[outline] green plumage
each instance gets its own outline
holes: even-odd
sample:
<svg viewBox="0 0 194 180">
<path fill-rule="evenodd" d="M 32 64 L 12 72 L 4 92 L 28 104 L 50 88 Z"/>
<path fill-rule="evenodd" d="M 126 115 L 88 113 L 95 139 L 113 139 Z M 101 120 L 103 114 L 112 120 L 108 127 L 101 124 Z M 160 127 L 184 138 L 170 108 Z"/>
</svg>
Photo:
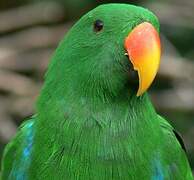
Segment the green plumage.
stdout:
<svg viewBox="0 0 194 180">
<path fill-rule="evenodd" d="M 54 180 L 72 180 L 76 179 L 85 180 L 110 180 L 108 179 L 123 180 L 127 179 L 134 180 L 193 180 L 192 174 L 184 151 L 173 133 L 173 129 L 164 119 L 157 115 L 147 95 L 136 97 L 136 85 L 130 81 L 128 70 L 132 68 L 127 57 L 125 56 L 124 39 L 135 26 L 142 22 L 149 21 L 158 31 L 159 27 L 157 18 L 148 10 L 134 6 L 122 4 L 109 4 L 100 6 L 82 17 L 73 27 L 60 44 L 55 53 L 46 75 L 46 80 L 36 106 L 36 115 L 30 120 L 25 123 L 19 130 L 15 138 L 8 144 L 4 154 L 2 166 L 2 180 Z M 94 32 L 93 25 L 97 19 L 103 20 L 104 24 L 103 30 L 99 32 Z"/>
</svg>

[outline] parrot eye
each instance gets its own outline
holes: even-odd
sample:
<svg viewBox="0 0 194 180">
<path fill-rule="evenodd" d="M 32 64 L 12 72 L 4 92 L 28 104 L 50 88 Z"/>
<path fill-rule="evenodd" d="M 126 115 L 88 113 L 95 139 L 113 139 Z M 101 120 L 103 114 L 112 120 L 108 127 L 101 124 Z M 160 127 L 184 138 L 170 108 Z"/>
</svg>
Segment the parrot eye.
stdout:
<svg viewBox="0 0 194 180">
<path fill-rule="evenodd" d="M 99 32 L 103 29 L 103 25 L 104 27 L 103 21 L 100 20 L 96 20 L 94 23 L 94 30 L 95 32 Z"/>
</svg>

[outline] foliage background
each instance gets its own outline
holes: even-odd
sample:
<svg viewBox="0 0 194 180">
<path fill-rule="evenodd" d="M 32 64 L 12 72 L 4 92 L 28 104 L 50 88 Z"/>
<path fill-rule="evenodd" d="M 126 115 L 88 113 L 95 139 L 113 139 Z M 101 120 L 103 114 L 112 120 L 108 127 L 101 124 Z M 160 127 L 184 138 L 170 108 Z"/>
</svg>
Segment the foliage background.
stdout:
<svg viewBox="0 0 194 180">
<path fill-rule="evenodd" d="M 0 2 L 0 160 L 1 158 L 3 149 L 5 145 L 14 135 L 18 127 L 24 119 L 32 115 L 34 111 L 34 105 L 42 84 L 45 71 L 52 53 L 60 40 L 76 20 L 84 13 L 100 4 L 114 2 L 118 1 L 70 0 L 14 0 L 10 1 L 2 0 Z M 158 16 L 161 23 L 161 34 L 163 49 L 162 61 L 160 71 L 150 91 L 153 102 L 158 112 L 168 119 L 182 135 L 188 151 L 189 162 L 194 170 L 194 144 L 193 140 L 194 134 L 194 43 L 194 0 L 160 0 L 156 1 L 152 0 L 132 0 L 120 1 L 121 2 L 140 5 L 150 9 Z"/>
</svg>

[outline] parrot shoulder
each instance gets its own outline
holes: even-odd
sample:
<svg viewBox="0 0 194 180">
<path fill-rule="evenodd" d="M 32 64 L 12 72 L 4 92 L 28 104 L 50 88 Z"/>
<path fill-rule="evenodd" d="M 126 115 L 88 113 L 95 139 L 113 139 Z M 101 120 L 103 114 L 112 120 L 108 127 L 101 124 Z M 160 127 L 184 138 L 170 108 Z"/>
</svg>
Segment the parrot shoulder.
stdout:
<svg viewBox="0 0 194 180">
<path fill-rule="evenodd" d="M 165 148 L 165 153 L 166 151 L 165 157 L 167 157 L 166 162 L 167 165 L 169 170 L 169 175 L 171 179 L 182 179 L 193 180 L 193 178 L 192 171 L 191 171 L 189 163 L 187 159 L 186 149 L 183 141 L 179 133 L 175 131 L 175 130 L 165 119 L 158 115 L 159 122 L 162 129 L 162 131 L 165 136 L 165 140 L 164 144 Z"/>
<path fill-rule="evenodd" d="M 177 142 L 186 153 L 186 148 L 183 140 L 179 132 L 176 131 L 164 118 L 159 115 L 158 115 L 160 123 L 160 127 L 161 126 L 164 133 L 170 137 L 170 139 L 174 140 L 178 141 Z"/>
<path fill-rule="evenodd" d="M 18 130 L 17 134 L 16 135 L 11 142 L 8 143 L 6 147 L 3 155 L 2 166 L 2 175 L 1 173 L 2 179 L 8 179 L 11 177 L 16 176 L 14 175 L 13 175 L 19 167 L 19 166 L 26 166 L 25 161 L 24 159 L 22 163 L 22 156 L 26 155 L 27 156 L 29 152 L 29 149 L 31 145 L 31 141 L 32 127 L 34 123 L 35 119 L 35 117 L 33 117 L 23 123 Z"/>
</svg>

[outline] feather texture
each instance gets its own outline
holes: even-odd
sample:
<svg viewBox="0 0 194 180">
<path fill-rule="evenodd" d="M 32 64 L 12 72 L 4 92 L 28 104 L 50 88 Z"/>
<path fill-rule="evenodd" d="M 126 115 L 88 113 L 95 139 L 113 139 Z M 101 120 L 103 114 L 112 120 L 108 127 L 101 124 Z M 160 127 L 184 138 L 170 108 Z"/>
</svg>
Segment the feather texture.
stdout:
<svg viewBox="0 0 194 180">
<path fill-rule="evenodd" d="M 138 180 L 142 179 L 147 180 L 169 180 L 173 179 L 180 180 L 193 180 L 192 174 L 184 151 L 173 133 L 173 129 L 164 119 L 157 115 L 146 93 L 140 97 L 136 97 L 136 84 L 130 82 L 132 77 L 128 72 L 133 68 L 125 55 L 125 50 L 123 44 L 125 38 L 134 27 L 140 23 L 146 21 L 150 22 L 159 31 L 159 24 L 157 19 L 149 10 L 134 6 L 122 4 L 109 4 L 98 7 L 81 18 L 73 27 L 60 44 L 55 53 L 46 75 L 46 79 L 40 96 L 37 103 L 36 110 L 37 115 L 23 125 L 19 130 L 16 136 L 7 146 L 4 155 L 2 166 L 2 180 L 41 180 L 45 179 L 68 180 L 80 179 L 87 180 L 91 179 L 95 180 L 125 179 Z M 93 31 L 93 24 L 98 19 L 102 20 L 104 24 L 104 29 L 100 32 Z"/>
</svg>

